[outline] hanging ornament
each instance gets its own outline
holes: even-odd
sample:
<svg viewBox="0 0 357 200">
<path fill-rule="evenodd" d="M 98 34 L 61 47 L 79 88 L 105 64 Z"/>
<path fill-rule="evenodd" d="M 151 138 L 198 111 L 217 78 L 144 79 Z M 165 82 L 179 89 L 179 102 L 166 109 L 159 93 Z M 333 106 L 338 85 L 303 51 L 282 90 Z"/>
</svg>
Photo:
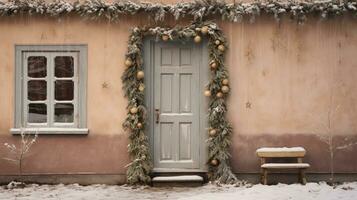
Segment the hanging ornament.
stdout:
<svg viewBox="0 0 357 200">
<path fill-rule="evenodd" d="M 128 67 L 132 66 L 132 60 L 129 58 L 127 58 L 124 63 L 126 67 Z"/>
<path fill-rule="evenodd" d="M 228 93 L 229 91 L 229 87 L 225 85 L 223 87 L 222 85 L 221 91 L 224 93 Z"/>
<path fill-rule="evenodd" d="M 197 27 L 196 29 L 195 27 L 195 31 L 199 32 L 200 30 L 201 32 L 201 28 Z"/>
<path fill-rule="evenodd" d="M 140 123 L 137 123 L 137 128 L 140 128 L 138 129 L 142 128 L 142 123 L 138 122 Z"/>
<path fill-rule="evenodd" d="M 208 26 L 203 26 L 201 29 L 201 33 L 203 34 L 207 34 L 208 32 L 208 28 L 209 30 Z"/>
<path fill-rule="evenodd" d="M 142 83 L 141 83 L 138 88 L 139 91 L 142 92 L 145 90 L 145 85 Z"/>
<path fill-rule="evenodd" d="M 168 41 L 170 39 L 168 35 L 164 34 L 163 36 L 162 34 L 162 40 L 164 41 Z"/>
<path fill-rule="evenodd" d="M 136 107 L 132 107 L 130 110 L 131 115 L 132 114 L 136 114 L 138 112 L 138 108 Z"/>
<path fill-rule="evenodd" d="M 211 95 L 211 91 L 210 90 L 206 90 L 205 89 L 204 94 L 206 97 L 210 97 Z"/>
<path fill-rule="evenodd" d="M 211 165 L 216 166 L 218 165 L 218 160 L 217 159 L 213 159 L 212 161 L 211 159 Z"/>
<path fill-rule="evenodd" d="M 228 85 L 229 81 L 228 79 L 223 79 L 222 82 L 223 85 Z"/>
<path fill-rule="evenodd" d="M 133 115 L 131 115 L 130 119 L 133 120 L 135 120 L 135 116 Z"/>
<path fill-rule="evenodd" d="M 220 98 L 223 97 L 223 93 L 222 92 L 218 92 L 216 95 L 216 97 Z"/>
<path fill-rule="evenodd" d="M 138 71 L 137 74 L 137 76 L 136 76 L 138 80 L 140 80 L 144 78 L 144 72 L 142 71 Z"/>
<path fill-rule="evenodd" d="M 217 67 L 217 62 L 213 61 L 211 61 L 210 65 L 211 69 L 216 69 Z"/>
<path fill-rule="evenodd" d="M 218 45 L 220 44 L 220 40 L 215 40 L 215 44 Z"/>
<path fill-rule="evenodd" d="M 216 129 L 211 129 L 209 132 L 209 134 L 211 137 L 215 136 L 217 132 Z"/>
<path fill-rule="evenodd" d="M 194 38 L 194 42 L 196 43 L 200 43 L 202 39 L 201 38 L 199 35 L 196 35 Z"/>
<path fill-rule="evenodd" d="M 221 45 L 218 46 L 218 50 L 222 52 L 226 51 L 225 50 L 225 46 L 221 44 Z"/>
</svg>

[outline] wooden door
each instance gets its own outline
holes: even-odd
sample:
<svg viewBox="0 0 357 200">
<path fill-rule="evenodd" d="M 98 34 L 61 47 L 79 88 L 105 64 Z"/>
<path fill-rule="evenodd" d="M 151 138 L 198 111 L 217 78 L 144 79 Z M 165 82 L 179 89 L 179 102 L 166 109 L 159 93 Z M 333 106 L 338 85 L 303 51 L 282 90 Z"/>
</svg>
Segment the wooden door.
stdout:
<svg viewBox="0 0 357 200">
<path fill-rule="evenodd" d="M 200 155 L 200 108 L 199 104 L 201 92 L 199 88 L 200 84 L 199 68 L 201 56 L 200 52 L 196 45 L 191 43 L 168 42 L 166 43 L 156 43 L 153 48 L 154 54 L 154 62 L 153 101 L 154 107 L 153 111 L 155 112 L 153 122 L 154 164 L 154 168 L 196 169 L 199 169 Z"/>
</svg>

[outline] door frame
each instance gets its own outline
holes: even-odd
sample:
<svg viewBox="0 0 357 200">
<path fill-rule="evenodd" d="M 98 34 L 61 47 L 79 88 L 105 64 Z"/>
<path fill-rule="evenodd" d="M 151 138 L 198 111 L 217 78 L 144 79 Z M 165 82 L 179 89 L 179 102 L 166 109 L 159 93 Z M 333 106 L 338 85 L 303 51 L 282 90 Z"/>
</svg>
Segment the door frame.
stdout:
<svg viewBox="0 0 357 200">
<path fill-rule="evenodd" d="M 154 160 L 154 125 L 153 127 L 155 113 L 154 112 L 154 47 L 156 43 L 167 43 L 171 41 L 158 41 L 153 37 L 144 37 L 143 54 L 143 65 L 145 76 L 144 82 L 146 86 L 145 93 L 145 101 L 147 109 L 147 122 L 146 129 L 148 136 L 150 148 L 150 152 L 152 160 Z M 199 132 L 200 136 L 199 143 L 200 144 L 199 151 L 199 169 L 190 169 L 168 168 L 153 168 L 152 172 L 207 172 L 208 170 L 207 164 L 208 156 L 208 145 L 206 141 L 208 138 L 207 130 L 208 122 L 207 109 L 208 111 L 208 99 L 202 94 L 198 94 L 200 104 L 199 109 Z M 193 45 L 198 48 L 201 53 L 201 58 L 199 61 L 199 85 L 200 91 L 204 91 L 205 86 L 209 81 L 210 74 L 209 65 L 208 43 L 208 39 L 204 39 L 201 43 Z M 193 42 L 191 41 L 181 41 L 184 42 Z"/>
</svg>

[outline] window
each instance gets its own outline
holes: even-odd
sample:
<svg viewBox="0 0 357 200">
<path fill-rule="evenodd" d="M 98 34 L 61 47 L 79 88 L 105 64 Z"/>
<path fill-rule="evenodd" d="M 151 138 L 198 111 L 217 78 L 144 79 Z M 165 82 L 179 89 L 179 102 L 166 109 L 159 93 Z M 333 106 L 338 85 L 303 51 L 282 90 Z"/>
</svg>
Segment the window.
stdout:
<svg viewBox="0 0 357 200">
<path fill-rule="evenodd" d="M 18 133 L 22 130 L 29 132 L 35 132 L 49 134 L 53 133 L 78 134 L 85 134 L 89 132 L 86 128 L 86 59 L 87 49 L 85 45 L 55 46 L 16 46 L 16 89 L 15 128 L 10 129 L 12 133 Z"/>
</svg>

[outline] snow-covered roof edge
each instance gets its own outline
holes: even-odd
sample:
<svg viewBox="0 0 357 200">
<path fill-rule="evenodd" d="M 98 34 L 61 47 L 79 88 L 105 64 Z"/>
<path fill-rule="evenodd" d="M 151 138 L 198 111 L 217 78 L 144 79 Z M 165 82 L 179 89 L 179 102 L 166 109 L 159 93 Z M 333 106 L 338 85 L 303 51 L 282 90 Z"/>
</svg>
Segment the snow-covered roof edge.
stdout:
<svg viewBox="0 0 357 200">
<path fill-rule="evenodd" d="M 299 1 L 295 0 L 265 1 L 257 1 L 249 3 L 227 3 L 223 1 L 213 0 L 204 0 L 189 2 L 182 2 L 175 4 L 165 4 L 125 1 L 121 1 L 110 3 L 100 0 L 88 0 L 84 1 L 68 2 L 64 0 L 56 0 L 52 2 L 47 2 L 43 0 L 13 0 L 8 2 L 0 1 L 0 16 L 11 16 L 20 14 L 58 16 L 74 13 L 86 18 L 91 19 L 105 18 L 112 21 L 119 20 L 121 15 L 134 15 L 140 13 L 145 13 L 158 21 L 164 20 L 169 15 L 174 16 L 176 20 L 188 16 L 197 20 L 201 20 L 214 15 L 220 15 L 222 19 L 234 22 L 239 22 L 246 18 L 250 20 L 254 20 L 254 18 L 262 13 L 273 15 L 278 21 L 282 15 L 288 15 L 292 18 L 302 22 L 307 19 L 307 15 L 312 14 L 316 14 L 323 18 L 350 13 L 354 16 L 357 16 L 357 0 L 315 0 Z"/>
</svg>

